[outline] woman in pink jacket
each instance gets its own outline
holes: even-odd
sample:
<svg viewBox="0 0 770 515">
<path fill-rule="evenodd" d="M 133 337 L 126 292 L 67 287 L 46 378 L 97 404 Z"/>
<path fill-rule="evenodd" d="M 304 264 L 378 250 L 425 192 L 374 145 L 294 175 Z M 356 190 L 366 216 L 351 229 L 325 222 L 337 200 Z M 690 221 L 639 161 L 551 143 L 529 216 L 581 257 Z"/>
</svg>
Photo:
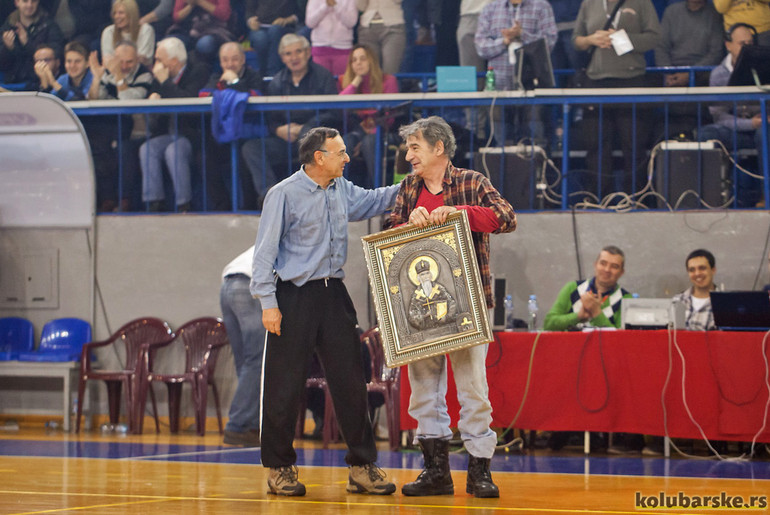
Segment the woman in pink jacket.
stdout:
<svg viewBox="0 0 770 515">
<path fill-rule="evenodd" d="M 353 30 L 358 20 L 358 12 L 354 0 L 308 0 L 306 11 L 305 24 L 312 30 L 310 36 L 312 48 L 311 53 L 314 62 L 323 66 L 336 76 L 342 75 L 345 71 L 349 55 L 353 42 Z"/>
<path fill-rule="evenodd" d="M 398 85 L 396 79 L 393 75 L 384 74 L 374 53 L 370 48 L 364 45 L 355 45 L 349 55 L 347 66 L 344 74 L 340 76 L 338 81 L 341 95 L 358 94 L 369 94 L 398 93 Z M 347 148 L 352 158 L 363 157 L 366 163 L 367 174 L 363 186 L 368 187 L 376 187 L 382 184 L 374 184 L 375 174 L 375 152 L 378 142 L 376 137 L 377 121 L 376 116 L 377 110 L 371 109 L 361 109 L 352 113 L 348 121 L 347 132 L 344 137 Z M 386 120 L 384 134 L 392 124 L 393 120 Z M 387 133 L 382 136 L 387 139 Z"/>
</svg>

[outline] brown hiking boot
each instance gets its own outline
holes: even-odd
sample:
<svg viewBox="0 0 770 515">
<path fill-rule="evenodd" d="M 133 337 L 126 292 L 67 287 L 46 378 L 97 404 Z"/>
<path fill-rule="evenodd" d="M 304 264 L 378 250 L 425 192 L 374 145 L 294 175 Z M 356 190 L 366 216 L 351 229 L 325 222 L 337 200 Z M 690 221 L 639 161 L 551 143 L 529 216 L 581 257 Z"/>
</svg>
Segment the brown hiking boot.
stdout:
<svg viewBox="0 0 770 515">
<path fill-rule="evenodd" d="M 276 495 L 295 496 L 304 496 L 306 492 L 305 486 L 298 481 L 298 470 L 295 465 L 275 468 L 270 468 L 268 479 L 268 492 Z"/>
<path fill-rule="evenodd" d="M 362 466 L 353 466 L 349 467 L 349 482 L 346 489 L 351 493 L 362 493 L 378 495 L 386 495 L 394 493 L 396 489 L 394 483 L 388 481 L 387 474 L 374 463 L 370 463 Z"/>
</svg>

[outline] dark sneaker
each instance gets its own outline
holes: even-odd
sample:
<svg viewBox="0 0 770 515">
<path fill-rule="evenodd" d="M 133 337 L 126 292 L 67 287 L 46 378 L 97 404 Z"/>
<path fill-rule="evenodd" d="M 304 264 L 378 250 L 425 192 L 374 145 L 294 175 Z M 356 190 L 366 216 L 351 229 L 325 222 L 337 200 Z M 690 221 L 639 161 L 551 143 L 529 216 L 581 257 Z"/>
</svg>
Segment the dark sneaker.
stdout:
<svg viewBox="0 0 770 515">
<path fill-rule="evenodd" d="M 305 486 L 298 481 L 298 470 L 295 465 L 275 468 L 270 468 L 268 479 L 268 492 L 276 495 L 295 496 L 304 496 L 306 492 Z"/>
<path fill-rule="evenodd" d="M 347 491 L 351 493 L 362 493 L 380 495 L 386 495 L 394 493 L 396 489 L 395 485 L 388 481 L 386 473 L 374 463 L 370 463 L 362 466 L 353 466 L 349 467 L 349 482 L 347 486 Z"/>
<path fill-rule="evenodd" d="M 229 431 L 225 429 L 224 434 L 223 442 L 228 445 L 232 445 L 246 447 L 260 447 L 261 444 L 258 430 L 250 430 L 243 432 Z"/>
</svg>

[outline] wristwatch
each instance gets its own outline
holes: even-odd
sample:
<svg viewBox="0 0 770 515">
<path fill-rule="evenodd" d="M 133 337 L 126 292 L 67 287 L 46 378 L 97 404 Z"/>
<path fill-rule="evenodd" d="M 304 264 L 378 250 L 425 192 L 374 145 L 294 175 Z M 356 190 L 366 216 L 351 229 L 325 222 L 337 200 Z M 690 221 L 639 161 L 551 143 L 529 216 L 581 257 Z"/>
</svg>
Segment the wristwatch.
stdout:
<svg viewBox="0 0 770 515">
<path fill-rule="evenodd" d="M 126 83 L 125 79 L 121 79 L 117 81 L 116 84 L 119 87 L 125 85 Z"/>
<path fill-rule="evenodd" d="M 228 81 L 227 84 L 229 86 L 237 84 L 239 82 L 239 78 L 236 78 L 231 81 Z"/>
</svg>

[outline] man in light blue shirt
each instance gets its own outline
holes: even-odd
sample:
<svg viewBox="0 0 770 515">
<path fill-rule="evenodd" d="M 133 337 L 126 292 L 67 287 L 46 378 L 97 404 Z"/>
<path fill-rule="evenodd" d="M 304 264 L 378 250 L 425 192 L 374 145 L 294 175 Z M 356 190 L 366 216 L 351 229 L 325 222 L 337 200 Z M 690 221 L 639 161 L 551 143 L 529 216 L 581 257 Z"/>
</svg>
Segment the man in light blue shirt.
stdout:
<svg viewBox="0 0 770 515">
<path fill-rule="evenodd" d="M 358 187 L 342 177 L 345 165 L 350 161 L 343 139 L 336 129 L 321 127 L 309 130 L 299 143 L 300 170 L 270 189 L 265 199 L 254 252 L 251 294 L 260 299 L 263 311 L 263 325 L 269 333 L 264 355 L 261 444 L 262 465 L 270 468 L 268 479 L 269 492 L 278 495 L 302 496 L 306 487 L 299 481 L 292 439 L 312 353 L 316 351 L 322 363 L 340 426 L 348 447 L 346 461 L 350 467 L 347 489 L 350 493 L 392 494 L 396 487 L 375 463 L 377 454 L 367 403 L 367 395 L 360 341 L 356 329 L 356 312 L 343 282 L 347 248 L 348 222 L 363 220 L 383 213 L 393 205 L 399 185 L 369 190 Z"/>
</svg>

